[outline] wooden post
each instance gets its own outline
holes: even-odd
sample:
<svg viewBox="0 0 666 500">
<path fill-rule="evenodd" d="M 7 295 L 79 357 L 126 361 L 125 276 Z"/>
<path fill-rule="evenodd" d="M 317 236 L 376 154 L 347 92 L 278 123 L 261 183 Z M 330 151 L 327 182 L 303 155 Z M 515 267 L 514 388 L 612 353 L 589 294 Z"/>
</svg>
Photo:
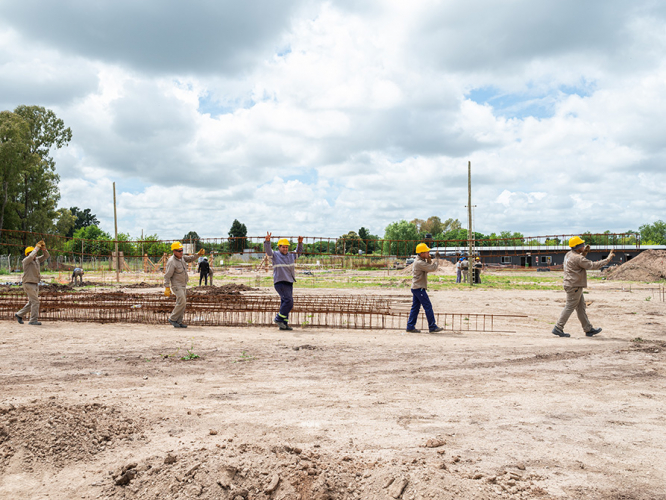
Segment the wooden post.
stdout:
<svg viewBox="0 0 666 500">
<path fill-rule="evenodd" d="M 116 267 L 116 282 L 119 282 L 120 264 L 118 245 L 117 221 L 116 202 L 116 197 L 115 182 L 113 182 L 113 191 L 114 213 L 115 239 L 115 245 Z"/>
<path fill-rule="evenodd" d="M 468 271 L 469 285 L 472 286 L 474 281 L 473 274 L 473 262 L 472 258 L 473 244 L 472 219 L 471 191 L 471 161 L 468 161 L 468 244 L 469 248 L 468 253 Z"/>
</svg>

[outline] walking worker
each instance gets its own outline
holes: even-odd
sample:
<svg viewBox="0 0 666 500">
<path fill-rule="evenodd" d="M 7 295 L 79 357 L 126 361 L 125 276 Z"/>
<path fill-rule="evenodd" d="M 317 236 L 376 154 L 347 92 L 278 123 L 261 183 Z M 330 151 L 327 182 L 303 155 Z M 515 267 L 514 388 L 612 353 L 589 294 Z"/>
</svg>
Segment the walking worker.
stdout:
<svg viewBox="0 0 666 500">
<path fill-rule="evenodd" d="M 455 266 L 456 272 L 456 283 L 461 283 L 462 279 L 462 263 L 464 259 L 464 258 L 461 257 L 458 261 Z"/>
<path fill-rule="evenodd" d="M 42 325 L 38 320 L 39 314 L 39 283 L 41 279 L 40 272 L 40 264 L 49 258 L 49 253 L 46 248 L 45 242 L 41 240 L 33 247 L 27 247 L 25 250 L 25 257 L 22 262 L 24 272 L 22 278 L 22 286 L 28 297 L 28 302 L 19 312 L 14 315 L 20 325 L 24 323 L 23 318 L 28 311 L 30 311 L 29 325 Z M 41 248 L 43 254 L 37 258 L 37 254 Z"/>
<path fill-rule="evenodd" d="M 296 280 L 295 275 L 295 261 L 303 252 L 303 237 L 299 235 L 297 248 L 295 252 L 289 252 L 289 240 L 283 238 L 278 240 L 278 252 L 274 252 L 271 247 L 271 233 L 267 233 L 264 243 L 264 250 L 267 256 L 272 258 L 273 271 L 274 277 L 274 287 L 278 293 L 281 299 L 280 309 L 273 321 L 279 325 L 280 330 L 292 330 L 288 323 L 289 318 L 289 314 L 293 307 L 293 284 Z"/>
<path fill-rule="evenodd" d="M 208 276 L 210 272 L 210 266 L 207 258 L 203 256 L 203 260 L 199 262 L 198 267 L 199 272 L 200 276 L 199 282 L 199 286 L 201 286 L 202 280 L 205 280 L 205 285 L 208 286 Z M 211 278 L 211 286 L 212 284 L 212 276 Z"/>
<path fill-rule="evenodd" d="M 419 243 L 416 248 L 417 256 L 413 264 L 413 276 L 411 290 L 413 297 L 413 301 L 406 329 L 407 332 L 421 333 L 415 327 L 421 307 L 422 305 L 428 321 L 429 333 L 441 332 L 443 328 L 437 326 L 432 307 L 427 291 L 427 273 L 434 271 L 439 267 L 439 259 L 436 259 L 433 263 L 430 255 L 430 248 L 424 243 Z"/>
<path fill-rule="evenodd" d="M 74 268 L 72 276 L 70 281 L 76 285 L 77 283 L 77 277 L 81 287 L 83 284 L 83 276 L 86 272 L 81 268 L 75 267 L 77 268 Z"/>
<path fill-rule="evenodd" d="M 177 328 L 188 328 L 182 321 L 186 306 L 186 288 L 188 280 L 188 271 L 186 263 L 196 261 L 198 256 L 204 255 L 205 250 L 201 249 L 196 255 L 183 256 L 183 245 L 177 241 L 172 243 L 171 248 L 173 255 L 167 260 L 164 279 L 165 291 L 164 293 L 167 298 L 173 293 L 176 297 L 176 304 L 168 320 L 170 324 Z"/>
<path fill-rule="evenodd" d="M 570 251 L 565 255 L 563 268 L 564 272 L 563 285 L 566 295 L 566 305 L 551 333 L 560 337 L 570 337 L 570 334 L 564 332 L 564 326 L 575 309 L 586 336 L 591 337 L 601 332 L 601 328 L 593 328 L 586 314 L 586 306 L 582 290 L 587 287 L 587 270 L 597 270 L 611 261 L 614 256 L 613 249 L 606 259 L 594 262 L 585 258 L 590 249 L 579 236 L 574 236 L 569 241 Z"/>
</svg>

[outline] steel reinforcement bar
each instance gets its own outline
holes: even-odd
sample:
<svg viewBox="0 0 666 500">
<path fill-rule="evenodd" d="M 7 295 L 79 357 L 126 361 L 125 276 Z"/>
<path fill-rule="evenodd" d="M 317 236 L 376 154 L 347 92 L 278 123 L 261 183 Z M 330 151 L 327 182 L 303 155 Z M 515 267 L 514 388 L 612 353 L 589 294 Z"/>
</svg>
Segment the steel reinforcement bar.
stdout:
<svg viewBox="0 0 666 500">
<path fill-rule="evenodd" d="M 119 292 L 91 293 L 71 293 L 47 292 L 40 294 L 40 319 L 54 321 L 117 323 L 166 324 L 175 302 L 174 296 L 167 298 L 160 294 L 134 294 Z M 409 313 L 406 309 L 407 301 L 396 297 L 359 295 L 332 296 L 296 295 L 294 299 L 294 307 L 290 316 L 290 324 L 306 328 L 380 329 L 404 329 Z M 184 322 L 194 326 L 270 326 L 281 303 L 278 296 L 251 293 L 234 295 L 212 295 L 194 294 L 188 295 Z M 528 316 L 464 313 L 440 313 L 435 315 L 438 325 L 449 331 L 514 332 L 506 328 L 514 321 Z M 13 316 L 26 302 L 26 296 L 20 291 L 0 292 L 0 319 L 13 320 Z M 424 315 L 420 314 L 418 327 L 427 329 Z"/>
</svg>

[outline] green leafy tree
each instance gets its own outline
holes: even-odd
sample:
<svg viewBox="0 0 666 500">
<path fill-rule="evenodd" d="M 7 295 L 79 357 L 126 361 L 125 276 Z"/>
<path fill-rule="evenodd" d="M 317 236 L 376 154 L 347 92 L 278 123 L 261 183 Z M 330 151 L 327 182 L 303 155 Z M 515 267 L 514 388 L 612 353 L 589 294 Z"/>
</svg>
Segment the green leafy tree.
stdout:
<svg viewBox="0 0 666 500">
<path fill-rule="evenodd" d="M 242 252 L 247 246 L 247 242 L 246 238 L 247 234 L 247 230 L 246 225 L 241 223 L 236 219 L 234 220 L 228 234 L 229 235 L 230 251 L 235 252 Z"/>
<path fill-rule="evenodd" d="M 412 255 L 419 240 L 419 234 L 416 224 L 402 220 L 388 225 L 385 230 L 383 249 L 383 254 L 401 256 Z"/>
<path fill-rule="evenodd" d="M 71 232 L 68 236 L 72 237 L 73 232 L 81 228 L 93 225 L 99 225 L 99 221 L 96 217 L 96 215 L 91 213 L 91 209 L 87 208 L 81 211 L 78 207 L 69 207 L 72 214 L 76 219 L 75 224 Z"/>
<path fill-rule="evenodd" d="M 70 129 L 65 127 L 63 121 L 56 116 L 54 112 L 39 106 L 28 106 L 20 105 L 13 111 L 28 123 L 30 131 L 29 150 L 26 156 L 27 161 L 33 157 L 38 157 L 39 161 L 29 161 L 26 168 L 21 172 L 21 181 L 14 200 L 14 209 L 20 221 L 20 228 L 24 231 L 49 232 L 54 227 L 55 212 L 60 195 L 58 187 L 59 177 L 55 171 L 55 161 L 50 155 L 52 149 L 58 149 L 67 145 L 71 139 L 72 133 Z"/>
<path fill-rule="evenodd" d="M 21 174 L 31 162 L 37 159 L 31 154 L 29 145 L 30 137 L 30 126 L 20 115 L 7 111 L 1 111 L 0 117 L 0 236 L 2 233 L 2 229 L 6 228 L 6 221 L 5 216 L 8 203 L 14 194 L 21 181 Z"/>
<path fill-rule="evenodd" d="M 72 236 L 73 232 L 76 222 L 76 218 L 68 208 L 62 208 L 56 211 L 57 219 L 55 225 L 57 234 L 63 236 Z"/>
<path fill-rule="evenodd" d="M 666 223 L 661 220 L 658 220 L 652 224 L 645 224 L 639 227 L 641 239 L 641 244 L 646 245 L 666 245 Z"/>
<path fill-rule="evenodd" d="M 152 235 L 144 236 L 143 243 L 143 253 L 147 255 L 152 258 L 157 258 L 161 257 L 165 253 L 171 253 L 170 244 L 161 242 L 157 233 Z M 141 251 L 140 244 L 139 246 L 139 252 Z"/>
<path fill-rule="evenodd" d="M 371 234 L 365 227 L 361 227 L 358 232 L 358 237 L 362 240 L 362 244 L 360 248 L 363 252 L 367 254 L 371 254 L 378 250 L 380 246 L 379 243 L 379 236 Z"/>
<path fill-rule="evenodd" d="M 78 253 L 82 252 L 87 255 L 106 256 L 111 255 L 114 245 L 112 238 L 109 234 L 103 231 L 96 225 L 80 228 L 74 232 L 74 237 L 66 243 L 65 248 L 67 252 Z"/>
<path fill-rule="evenodd" d="M 359 249 L 363 249 L 363 242 L 359 236 L 355 231 L 351 231 L 346 234 L 339 237 L 336 241 L 336 254 L 359 254 Z"/>
</svg>

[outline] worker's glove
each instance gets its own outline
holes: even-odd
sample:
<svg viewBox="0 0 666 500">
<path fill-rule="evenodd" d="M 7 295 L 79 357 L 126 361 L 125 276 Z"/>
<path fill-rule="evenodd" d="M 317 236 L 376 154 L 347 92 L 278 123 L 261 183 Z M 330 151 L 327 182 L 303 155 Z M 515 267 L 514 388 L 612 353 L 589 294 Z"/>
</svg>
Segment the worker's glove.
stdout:
<svg viewBox="0 0 666 500">
<path fill-rule="evenodd" d="M 45 248 L 45 242 L 42 240 L 40 240 L 35 246 L 42 249 Z"/>
<path fill-rule="evenodd" d="M 590 245 L 586 245 L 583 250 L 582 255 L 585 256 L 589 253 L 590 249 Z"/>
<path fill-rule="evenodd" d="M 205 253 L 205 249 L 201 248 L 203 249 L 201 249 L 196 253 L 200 256 L 203 256 Z"/>
<path fill-rule="evenodd" d="M 167 297 L 170 297 L 171 293 L 171 291 L 170 287 L 165 287 L 164 295 Z"/>
</svg>

